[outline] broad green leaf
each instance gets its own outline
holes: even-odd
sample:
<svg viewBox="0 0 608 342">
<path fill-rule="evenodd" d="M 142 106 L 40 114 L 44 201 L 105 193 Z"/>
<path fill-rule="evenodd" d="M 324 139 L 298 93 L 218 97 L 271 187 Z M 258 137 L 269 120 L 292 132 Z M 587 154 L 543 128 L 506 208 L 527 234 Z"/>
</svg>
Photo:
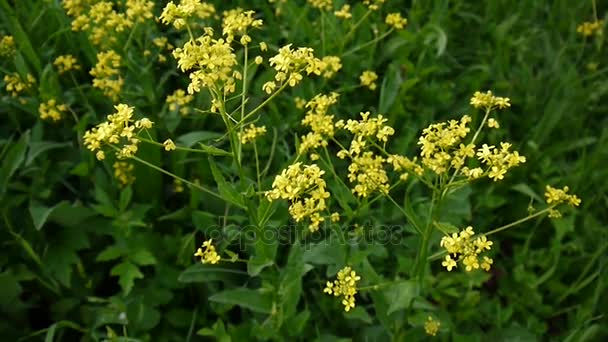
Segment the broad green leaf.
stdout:
<svg viewBox="0 0 608 342">
<path fill-rule="evenodd" d="M 40 230 L 47 220 L 52 213 L 59 207 L 68 203 L 65 201 L 60 202 L 54 206 L 50 207 L 47 207 L 35 201 L 30 203 L 29 210 L 34 226 L 36 230 Z"/>
<path fill-rule="evenodd" d="M 124 212 L 130 203 L 131 202 L 132 194 L 132 190 L 131 186 L 128 186 L 121 191 L 119 199 L 119 211 Z"/>
<path fill-rule="evenodd" d="M 68 147 L 72 145 L 71 143 L 46 142 L 42 141 L 43 142 L 32 142 L 29 144 L 29 148 L 25 162 L 25 166 L 29 166 L 40 154 L 49 150 L 59 148 Z"/>
<path fill-rule="evenodd" d="M 416 285 L 414 281 L 404 281 L 396 284 L 390 287 L 383 291 L 387 299 L 390 304 L 387 313 L 389 315 L 397 310 L 404 309 L 409 307 L 416 294 Z"/>
<path fill-rule="evenodd" d="M 25 158 L 25 154 L 29 143 L 30 137 L 30 132 L 28 131 L 21 135 L 20 139 L 14 144 L 10 147 L 4 158 L 0 162 L 1 163 L 0 170 L 0 198 L 4 196 L 8 182 Z"/>
<path fill-rule="evenodd" d="M 117 245 L 111 245 L 106 248 L 96 257 L 96 261 L 101 262 L 113 260 L 120 258 L 126 251 L 125 249 L 120 247 Z"/>
<path fill-rule="evenodd" d="M 215 181 L 216 181 L 221 197 L 225 200 L 243 209 L 247 209 L 243 199 L 242 195 L 237 192 L 232 185 L 227 182 L 213 159 L 209 158 L 209 165 L 211 169 Z"/>
<path fill-rule="evenodd" d="M 247 273 L 252 277 L 259 275 L 262 270 L 274 264 L 274 260 L 262 257 L 252 256 L 249 260 L 247 264 Z"/>
<path fill-rule="evenodd" d="M 232 268 L 218 265 L 202 264 L 199 263 L 188 268 L 181 273 L 178 278 L 178 281 L 185 283 L 194 283 L 214 281 L 221 281 L 231 279 L 235 275 L 247 276 L 248 273 L 236 268 Z"/>
<path fill-rule="evenodd" d="M 238 288 L 236 289 L 228 290 L 217 293 L 208 298 L 209 300 L 215 302 L 239 306 L 256 312 L 268 314 L 272 311 L 273 303 L 271 297 L 268 293 L 262 293 L 259 291 L 246 288 Z"/>
<path fill-rule="evenodd" d="M 190 132 L 180 136 L 176 139 L 176 143 L 183 146 L 190 147 L 194 146 L 197 143 L 201 141 L 205 141 L 218 138 L 223 135 L 217 132 L 207 131 L 193 131 L 195 132 Z"/>
<path fill-rule="evenodd" d="M 133 287 L 135 279 L 140 279 L 144 278 L 144 276 L 136 265 L 128 261 L 125 261 L 117 265 L 112 268 L 110 274 L 119 277 L 119 283 L 125 295 L 128 295 L 131 291 Z"/>
<path fill-rule="evenodd" d="M 152 254 L 150 251 L 144 249 L 140 249 L 129 255 L 131 261 L 141 266 L 152 265 L 156 264 L 157 263 L 156 259 Z"/>
<path fill-rule="evenodd" d="M 202 144 L 204 143 L 199 143 L 199 147 L 205 152 L 211 155 L 222 156 L 232 156 L 232 153 L 229 152 L 218 148 L 213 146 Z"/>
</svg>

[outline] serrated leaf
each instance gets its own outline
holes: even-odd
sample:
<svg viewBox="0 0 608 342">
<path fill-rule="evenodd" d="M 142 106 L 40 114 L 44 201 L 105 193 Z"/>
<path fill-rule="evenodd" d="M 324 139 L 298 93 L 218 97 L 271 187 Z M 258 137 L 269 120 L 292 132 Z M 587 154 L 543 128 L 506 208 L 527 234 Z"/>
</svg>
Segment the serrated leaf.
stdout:
<svg viewBox="0 0 608 342">
<path fill-rule="evenodd" d="M 112 246 L 109 246 L 100 253 L 98 255 L 96 258 L 96 261 L 101 262 L 113 260 L 117 259 L 121 257 L 125 251 L 125 249 L 118 247 L 120 246 L 114 245 L 110 245 Z"/>
<path fill-rule="evenodd" d="M 119 277 L 119 283 L 125 295 L 128 295 L 131 291 L 133 287 L 135 279 L 140 279 L 144 278 L 144 276 L 136 265 L 128 261 L 125 261 L 113 267 L 110 273 L 111 275 Z"/>
<path fill-rule="evenodd" d="M 130 254 L 130 259 L 135 263 L 141 266 L 152 265 L 156 264 L 157 263 L 156 259 L 152 254 L 152 253 L 147 250 L 143 249 L 139 249 L 141 250 L 137 250 L 134 254 Z"/>
<path fill-rule="evenodd" d="M 259 292 L 261 291 L 244 288 L 238 288 L 236 289 L 223 291 L 215 294 L 208 298 L 209 300 L 215 302 L 239 306 L 256 312 L 268 314 L 272 311 L 273 303 L 269 294 Z"/>
</svg>

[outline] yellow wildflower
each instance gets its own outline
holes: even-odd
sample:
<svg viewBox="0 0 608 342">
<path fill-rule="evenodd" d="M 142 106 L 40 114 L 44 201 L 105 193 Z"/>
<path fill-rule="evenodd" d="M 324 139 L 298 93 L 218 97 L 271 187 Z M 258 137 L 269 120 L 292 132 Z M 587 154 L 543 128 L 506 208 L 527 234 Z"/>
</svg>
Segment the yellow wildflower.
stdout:
<svg viewBox="0 0 608 342">
<path fill-rule="evenodd" d="M 73 55 L 69 54 L 65 55 L 62 55 L 57 57 L 53 63 L 57 68 L 59 74 L 63 74 L 64 73 L 73 70 L 78 70 L 80 69 L 80 65 L 78 65 L 77 60 Z"/>
<path fill-rule="evenodd" d="M 254 19 L 255 11 L 245 11 L 239 8 L 234 9 L 223 12 L 223 23 L 222 21 L 223 34 L 226 38 L 227 42 L 232 42 L 235 36 L 238 35 L 243 36 L 240 42 L 242 45 L 246 45 L 252 40 L 247 34 L 248 28 L 259 28 L 263 25 L 263 21 L 260 19 Z"/>
<path fill-rule="evenodd" d="M 308 3 L 314 8 L 316 8 L 323 11 L 329 11 L 333 9 L 333 0 L 307 0 Z"/>
<path fill-rule="evenodd" d="M 21 78 L 19 74 L 16 73 L 12 74 L 8 74 L 4 76 L 5 86 L 7 92 L 9 92 L 12 97 L 18 97 L 22 93 L 28 90 L 32 89 L 35 84 L 36 80 L 31 74 L 27 74 L 25 80 Z"/>
<path fill-rule="evenodd" d="M 183 116 L 187 115 L 191 112 L 191 108 L 185 106 L 194 100 L 194 96 L 186 93 L 183 89 L 178 89 L 166 98 L 166 102 L 169 106 L 169 110 L 174 112 L 177 111 Z"/>
<path fill-rule="evenodd" d="M 173 1 L 170 1 L 164 8 L 160 17 L 162 23 L 169 25 L 172 24 L 175 28 L 180 29 L 184 27 L 189 19 L 193 18 L 204 19 L 212 17 L 216 11 L 214 5 L 198 0 L 180 0 L 179 5 L 175 5 Z"/>
<path fill-rule="evenodd" d="M 255 64 L 259 65 L 263 63 L 263 57 L 261 56 L 256 56 L 254 60 Z"/>
<path fill-rule="evenodd" d="M 554 188 L 548 185 L 547 184 L 545 192 L 545 196 L 547 204 L 554 204 L 554 205 L 558 204 L 565 203 L 572 207 L 579 206 L 581 202 L 580 198 L 573 194 L 568 194 L 569 188 L 568 186 L 564 186 L 563 189 Z"/>
<path fill-rule="evenodd" d="M 284 199 L 290 201 L 289 213 L 296 222 L 300 222 L 307 217 L 310 221 L 308 228 L 311 232 L 318 231 L 320 223 L 325 219 L 319 214 L 327 209 L 326 199 L 330 197 L 330 193 L 326 191 L 326 182 L 322 177 L 325 172 L 320 169 L 317 165 L 303 165 L 300 161 L 284 169 L 281 174 L 276 176 L 272 186 L 272 190 L 266 192 L 266 197 L 271 201 L 279 199 Z"/>
<path fill-rule="evenodd" d="M 270 65 L 276 70 L 275 79 L 279 83 L 287 82 L 292 88 L 303 79 L 302 72 L 306 72 L 307 76 L 313 73 L 320 76 L 322 72 L 323 62 L 314 56 L 312 48 L 301 47 L 294 50 L 291 49 L 291 43 L 279 49 L 279 53 L 269 59 Z"/>
<path fill-rule="evenodd" d="M 7 35 L 8 36 L 3 36 L 0 40 L 0 57 L 4 57 L 7 58 L 13 56 L 16 51 L 15 46 L 15 44 L 13 36 Z"/>
<path fill-rule="evenodd" d="M 339 57 L 335 56 L 325 56 L 321 61 L 322 76 L 325 78 L 330 78 L 334 76 L 342 67 L 341 61 Z"/>
<path fill-rule="evenodd" d="M 490 128 L 494 128 L 498 129 L 500 126 L 497 120 L 493 118 L 489 118 L 487 122 L 488 127 Z"/>
<path fill-rule="evenodd" d="M 505 97 L 498 97 L 493 95 L 491 91 L 487 91 L 485 94 L 479 91 L 476 91 L 470 101 L 470 103 L 474 108 L 479 109 L 484 109 L 488 110 L 497 109 L 504 109 L 510 107 L 510 99 Z"/>
<path fill-rule="evenodd" d="M 166 152 L 167 151 L 171 151 L 176 149 L 176 145 L 174 143 L 171 139 L 168 139 L 164 141 L 163 144 L 162 144 Z"/>
<path fill-rule="evenodd" d="M 601 20 L 596 20 L 598 21 L 588 22 L 584 22 L 577 27 L 576 31 L 582 35 L 586 37 L 587 37 L 591 36 L 595 34 L 599 35 L 603 34 L 601 30 L 603 25 L 603 21 Z"/>
<path fill-rule="evenodd" d="M 240 141 L 241 141 L 241 144 L 246 144 L 253 141 L 258 137 L 266 133 L 266 128 L 265 126 L 257 127 L 253 124 L 250 124 L 248 128 L 246 128 L 243 132 L 239 132 L 238 136 Z"/>
<path fill-rule="evenodd" d="M 114 172 L 114 176 L 119 182 L 120 186 L 124 187 L 134 182 L 135 178 L 133 174 L 134 166 L 133 164 L 128 162 L 122 161 L 117 161 L 113 164 Z M 98 151 L 102 153 L 104 151 Z"/>
<path fill-rule="evenodd" d="M 112 50 L 104 52 L 98 52 L 97 57 L 98 61 L 94 68 L 89 73 L 94 77 L 93 82 L 93 87 L 97 88 L 103 91 L 104 95 L 110 97 L 113 101 L 117 101 L 121 90 L 125 80 L 120 76 L 121 56 Z"/>
<path fill-rule="evenodd" d="M 407 19 L 403 18 L 400 13 L 396 12 L 398 13 L 390 13 L 386 16 L 385 23 L 390 26 L 391 26 L 395 29 L 400 30 L 404 28 L 407 23 Z"/>
<path fill-rule="evenodd" d="M 342 296 L 342 303 L 344 306 L 344 310 L 347 312 L 355 307 L 355 296 L 357 292 L 357 284 L 361 277 L 357 275 L 355 271 L 350 266 L 346 266 L 338 272 L 337 279 L 332 282 L 331 281 L 327 281 L 324 293 L 338 297 Z"/>
<path fill-rule="evenodd" d="M 374 82 L 378 79 L 378 75 L 375 72 L 370 70 L 366 70 L 359 76 L 361 85 L 368 87 L 369 89 L 373 91 L 377 88 L 377 84 Z"/>
<path fill-rule="evenodd" d="M 386 1 L 384 0 L 363 0 L 363 4 L 369 8 L 370 10 L 375 11 L 379 9 L 381 5 Z"/>
<path fill-rule="evenodd" d="M 51 99 L 46 102 L 40 103 L 39 108 L 40 118 L 44 120 L 49 119 L 55 121 L 59 121 L 62 117 L 62 112 L 67 112 L 67 106 L 64 104 L 57 105 L 56 99 Z"/>
<path fill-rule="evenodd" d="M 340 9 L 340 10 L 334 12 L 334 14 L 337 18 L 342 19 L 348 19 L 352 18 L 351 10 L 351 6 L 347 4 L 344 4 Z"/>
<path fill-rule="evenodd" d="M 445 236 L 441 239 L 440 246 L 444 248 L 448 253 L 441 264 L 449 271 L 456 267 L 458 262 L 461 262 L 467 272 L 480 268 L 480 267 L 488 272 L 493 261 L 491 258 L 484 256 L 480 264 L 479 255 L 491 249 L 493 242 L 487 239 L 484 235 L 474 238 L 475 234 L 472 227 L 470 226 L 460 232 Z"/>
<path fill-rule="evenodd" d="M 193 255 L 201 258 L 200 260 L 202 264 L 210 263 L 211 264 L 217 264 L 221 259 L 214 246 L 212 243 L 212 238 L 203 242 L 202 247 L 197 249 L 196 253 Z"/>
<path fill-rule="evenodd" d="M 433 336 L 437 336 L 436 335 L 439 330 L 440 325 L 441 325 L 439 321 L 434 320 L 432 316 L 428 316 L 427 320 L 424 325 L 425 332 L 429 335 Z"/>
<path fill-rule="evenodd" d="M 334 130 L 333 115 L 327 115 L 328 108 L 336 103 L 339 95 L 336 93 L 331 93 L 330 95 L 318 94 L 305 104 L 308 109 L 307 113 L 302 121 L 302 125 L 310 127 L 311 131 L 305 136 L 301 137 L 302 141 L 299 147 L 299 153 L 305 153 L 309 150 L 313 150 L 322 146 L 327 146 L 327 139 L 334 137 Z"/>
</svg>

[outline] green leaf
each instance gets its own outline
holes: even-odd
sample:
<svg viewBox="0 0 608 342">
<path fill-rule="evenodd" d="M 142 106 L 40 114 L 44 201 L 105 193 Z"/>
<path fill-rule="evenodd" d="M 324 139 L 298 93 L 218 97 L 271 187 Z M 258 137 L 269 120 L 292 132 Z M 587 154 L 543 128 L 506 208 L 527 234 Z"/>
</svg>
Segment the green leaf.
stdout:
<svg viewBox="0 0 608 342">
<path fill-rule="evenodd" d="M 223 291 L 215 294 L 208 298 L 209 300 L 215 302 L 232 305 L 236 305 L 256 312 L 268 314 L 271 313 L 273 305 L 272 299 L 268 293 L 262 293 L 259 291 L 246 288 L 238 288 L 236 289 Z"/>
<path fill-rule="evenodd" d="M 545 201 L 533 190 L 526 184 L 522 183 L 521 183 L 511 187 L 515 190 L 526 195 L 541 203 Z"/>
<path fill-rule="evenodd" d="M 101 253 L 100 252 L 96 258 L 96 262 L 101 262 L 113 260 L 120 258 L 126 251 L 125 249 L 120 247 L 117 245 L 114 245 L 106 247 Z"/>
<path fill-rule="evenodd" d="M 178 278 L 178 282 L 189 283 L 201 283 L 213 281 L 222 281 L 230 279 L 235 275 L 242 275 L 246 276 L 247 272 L 234 268 L 224 267 L 216 265 L 202 264 L 199 263 L 188 268 L 181 273 Z"/>
<path fill-rule="evenodd" d="M 219 192 L 222 198 L 231 203 L 243 209 L 247 209 L 243 199 L 242 195 L 237 192 L 231 184 L 227 183 L 224 177 L 213 160 L 209 157 L 209 165 L 211 169 L 213 177 L 217 184 Z"/>
<path fill-rule="evenodd" d="M 378 107 L 379 113 L 388 113 L 391 107 L 394 103 L 400 91 L 403 80 L 397 63 L 392 63 L 388 67 L 381 86 L 379 103 Z"/>
<path fill-rule="evenodd" d="M 183 146 L 190 147 L 194 146 L 196 143 L 221 137 L 223 135 L 217 132 L 207 131 L 193 131 L 195 132 L 190 132 L 180 136 L 176 139 L 176 143 Z"/>
<path fill-rule="evenodd" d="M 121 191 L 119 199 L 119 210 L 120 212 L 124 212 L 130 203 L 133 194 L 131 186 L 127 187 Z"/>
<path fill-rule="evenodd" d="M 68 147 L 72 145 L 71 143 L 46 142 L 42 141 L 43 142 L 32 142 L 29 144 L 29 148 L 25 162 L 25 166 L 29 166 L 40 154 L 49 150 L 59 148 Z"/>
<path fill-rule="evenodd" d="M 133 287 L 135 279 L 140 279 L 144 278 L 144 276 L 136 265 L 128 261 L 125 261 L 113 267 L 110 273 L 111 275 L 119 277 L 119 283 L 125 295 L 128 295 L 131 291 Z"/>
<path fill-rule="evenodd" d="M 390 287 L 383 291 L 387 300 L 390 304 L 387 313 L 389 315 L 397 310 L 404 309 L 409 307 L 416 294 L 416 286 L 415 282 L 411 281 L 404 281 L 396 284 Z"/>
<path fill-rule="evenodd" d="M 23 162 L 30 138 L 30 131 L 28 131 L 21 135 L 21 136 L 18 142 L 17 142 L 11 146 L 5 156 L 0 162 L 1 165 L 0 170 L 0 197 L 3 197 L 9 180 L 21 164 Z"/>
<path fill-rule="evenodd" d="M 30 215 L 34 224 L 35 230 L 40 230 L 47 220 L 52 213 L 59 207 L 68 203 L 65 201 L 60 202 L 52 207 L 47 207 L 33 200 L 30 204 L 29 209 Z"/>
<path fill-rule="evenodd" d="M 152 253 L 147 250 L 143 249 L 139 249 L 134 253 L 129 255 L 131 260 L 135 263 L 141 266 L 152 265 L 156 264 L 157 262 L 156 258 L 152 255 Z"/>
<path fill-rule="evenodd" d="M 443 233 L 447 235 L 450 234 L 457 233 L 461 230 L 459 228 L 449 223 L 445 222 L 435 222 L 434 220 L 433 224 L 435 228 L 439 230 Z"/>
<path fill-rule="evenodd" d="M 360 320 L 367 324 L 371 324 L 373 320 L 371 316 L 369 315 L 365 309 L 359 306 L 358 306 L 348 312 L 344 312 L 343 314 L 345 318 L 354 320 L 355 319 Z"/>
<path fill-rule="evenodd" d="M 211 155 L 222 156 L 232 156 L 232 153 L 229 152 L 218 148 L 216 147 L 199 143 L 200 148 L 205 152 Z"/>
</svg>

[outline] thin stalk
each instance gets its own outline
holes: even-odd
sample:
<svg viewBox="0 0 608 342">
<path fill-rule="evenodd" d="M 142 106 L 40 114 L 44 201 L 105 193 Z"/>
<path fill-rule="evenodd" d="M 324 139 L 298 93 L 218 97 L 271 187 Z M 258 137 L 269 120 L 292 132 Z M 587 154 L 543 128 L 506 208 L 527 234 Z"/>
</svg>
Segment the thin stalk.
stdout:
<svg viewBox="0 0 608 342">
<path fill-rule="evenodd" d="M 433 226 L 432 224 L 434 215 L 436 210 L 437 200 L 437 193 L 438 192 L 434 191 L 429 210 L 428 220 L 423 235 L 423 237 L 418 254 L 416 268 L 416 275 L 418 279 L 420 287 L 422 286 L 424 281 L 428 252 L 431 235 L 433 231 Z"/>
<path fill-rule="evenodd" d="M 196 149 L 184 147 L 181 147 L 176 145 L 176 150 L 199 153 L 207 153 L 209 152 L 200 149 Z M 162 147 L 164 147 L 164 145 L 163 144 L 156 141 L 144 138 L 139 137 L 139 140 L 150 144 Z"/>
<path fill-rule="evenodd" d="M 256 171 L 258 187 L 258 191 L 262 191 L 261 183 L 261 179 L 260 166 L 258 153 L 257 149 L 257 145 L 255 141 L 253 141 L 253 145 L 255 158 L 256 166 Z"/>
<path fill-rule="evenodd" d="M 394 30 L 395 29 L 391 29 L 389 30 L 383 34 L 368 42 L 355 47 L 342 54 L 342 57 L 344 57 L 354 53 L 370 45 L 372 45 L 383 39 L 393 32 Z"/>
<path fill-rule="evenodd" d="M 241 97 L 240 114 L 241 112 L 240 119 L 239 131 L 242 135 L 243 129 L 243 123 L 244 125 L 243 119 L 245 116 L 245 105 L 247 101 L 247 92 L 248 62 L 248 48 L 246 44 L 244 47 L 244 53 L 243 76 L 243 81 Z M 238 156 L 240 156 L 242 151 L 242 145 L 239 140 L 238 149 Z M 259 171 L 258 174 L 259 176 Z"/>
<path fill-rule="evenodd" d="M 245 116 L 242 120 L 247 119 L 253 115 L 260 110 L 273 99 L 283 90 L 287 87 L 288 83 L 289 82 L 285 82 L 279 89 L 264 101 Z"/>
<path fill-rule="evenodd" d="M 128 157 L 139 162 L 155 170 L 165 174 L 175 179 L 179 180 L 188 185 L 199 190 L 211 195 L 219 199 L 224 200 L 220 195 L 198 184 L 189 181 L 170 172 L 135 156 Z M 118 148 L 113 147 L 116 149 Z"/>
<path fill-rule="evenodd" d="M 388 193 L 386 196 L 400 211 L 407 219 L 413 226 L 419 234 L 423 234 L 422 230 L 421 229 L 416 223 L 410 215 L 404 210 L 402 206 L 397 203 Z"/>
<path fill-rule="evenodd" d="M 546 208 L 533 214 L 500 227 L 490 231 L 482 235 L 488 236 L 494 234 L 512 227 L 527 221 L 531 219 L 542 215 L 548 212 L 553 209 L 557 205 L 553 205 L 551 206 Z"/>
<path fill-rule="evenodd" d="M 368 10 L 350 29 L 344 37 L 342 41 L 344 46 L 354 33 L 355 31 L 362 23 L 372 12 L 372 10 L 368 9 Z"/>
</svg>

